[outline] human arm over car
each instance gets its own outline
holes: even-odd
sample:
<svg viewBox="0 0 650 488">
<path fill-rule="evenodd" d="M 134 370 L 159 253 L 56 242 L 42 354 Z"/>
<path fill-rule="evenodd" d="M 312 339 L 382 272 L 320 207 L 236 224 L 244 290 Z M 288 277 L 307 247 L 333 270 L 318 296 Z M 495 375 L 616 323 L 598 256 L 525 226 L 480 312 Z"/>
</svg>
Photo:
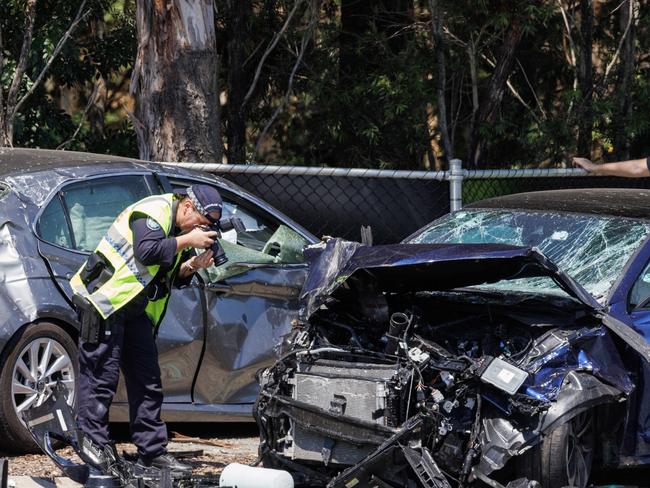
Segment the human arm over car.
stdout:
<svg viewBox="0 0 650 488">
<path fill-rule="evenodd" d="M 615 162 L 610 163 L 596 164 L 585 158 L 573 157 L 573 165 L 584 169 L 590 173 L 600 175 L 618 176 L 625 177 L 645 177 L 650 176 L 650 157 L 638 159 Z"/>
</svg>

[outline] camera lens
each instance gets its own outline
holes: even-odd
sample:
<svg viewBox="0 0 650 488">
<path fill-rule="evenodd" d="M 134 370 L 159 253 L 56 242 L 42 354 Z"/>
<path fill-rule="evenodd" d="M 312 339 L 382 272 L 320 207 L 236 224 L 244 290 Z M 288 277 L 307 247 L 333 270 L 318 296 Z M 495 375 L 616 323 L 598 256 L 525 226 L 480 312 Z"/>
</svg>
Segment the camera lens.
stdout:
<svg viewBox="0 0 650 488">
<path fill-rule="evenodd" d="M 219 266 L 227 262 L 228 258 L 226 257 L 225 252 L 223 248 L 220 244 L 218 239 L 215 239 L 212 245 L 211 244 L 211 249 L 213 252 L 214 266 Z"/>
</svg>

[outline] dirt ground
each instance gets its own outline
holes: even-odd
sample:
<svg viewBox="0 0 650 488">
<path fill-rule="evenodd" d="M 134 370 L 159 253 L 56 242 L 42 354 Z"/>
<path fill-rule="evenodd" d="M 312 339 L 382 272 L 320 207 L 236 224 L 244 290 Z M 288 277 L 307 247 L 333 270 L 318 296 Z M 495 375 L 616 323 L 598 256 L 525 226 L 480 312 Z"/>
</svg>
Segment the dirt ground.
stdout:
<svg viewBox="0 0 650 488">
<path fill-rule="evenodd" d="M 207 475 L 220 473 L 225 466 L 233 462 L 249 464 L 257 459 L 258 432 L 254 423 L 236 423 L 234 424 L 168 424 L 168 431 L 171 439 L 167 449 L 177 454 L 194 467 L 194 475 Z M 27 476 L 53 478 L 62 476 L 61 472 L 46 454 L 17 455 L 0 451 L 0 458 L 7 458 L 9 462 L 9 476 Z M 111 426 L 112 438 L 116 440 L 118 452 L 135 454 L 136 450 L 135 446 L 129 442 L 128 427 L 124 424 L 115 424 Z M 76 459 L 71 448 L 65 448 L 58 451 L 60 455 L 74 460 Z"/>
</svg>

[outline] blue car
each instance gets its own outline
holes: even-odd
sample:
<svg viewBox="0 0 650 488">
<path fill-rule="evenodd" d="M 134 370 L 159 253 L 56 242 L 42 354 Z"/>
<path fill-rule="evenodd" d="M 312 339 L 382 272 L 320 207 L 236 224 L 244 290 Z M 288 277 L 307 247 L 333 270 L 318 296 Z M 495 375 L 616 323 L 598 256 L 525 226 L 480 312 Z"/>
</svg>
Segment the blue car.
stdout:
<svg viewBox="0 0 650 488">
<path fill-rule="evenodd" d="M 588 488 L 595 467 L 616 468 L 650 463 L 650 378 L 650 190 L 591 189 L 539 192 L 507 196 L 484 201 L 438 219 L 397 245 L 369 247 L 336 239 L 308 248 L 306 255 L 311 267 L 303 289 L 301 315 L 280 361 L 260 375 L 261 391 L 255 412 L 262 437 L 260 453 L 266 466 L 288 469 L 302 486 L 367 487 L 421 486 L 443 488 L 462 486 Z"/>
</svg>

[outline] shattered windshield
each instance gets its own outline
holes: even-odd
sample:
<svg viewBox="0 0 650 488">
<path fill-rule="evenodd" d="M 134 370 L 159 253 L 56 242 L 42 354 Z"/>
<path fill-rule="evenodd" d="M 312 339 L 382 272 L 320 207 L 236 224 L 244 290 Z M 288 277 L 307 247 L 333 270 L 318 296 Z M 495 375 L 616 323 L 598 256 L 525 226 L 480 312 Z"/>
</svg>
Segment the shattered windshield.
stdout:
<svg viewBox="0 0 650 488">
<path fill-rule="evenodd" d="M 478 209 L 458 211 L 441 218 L 408 242 L 415 243 L 492 243 L 536 247 L 581 285 L 597 299 L 603 298 L 621 273 L 627 261 L 640 246 L 650 231 L 650 226 L 646 223 L 624 218 L 546 212 Z M 534 277 L 501 282 L 483 287 L 558 294 L 562 292 L 551 279 L 544 277 Z"/>
</svg>

